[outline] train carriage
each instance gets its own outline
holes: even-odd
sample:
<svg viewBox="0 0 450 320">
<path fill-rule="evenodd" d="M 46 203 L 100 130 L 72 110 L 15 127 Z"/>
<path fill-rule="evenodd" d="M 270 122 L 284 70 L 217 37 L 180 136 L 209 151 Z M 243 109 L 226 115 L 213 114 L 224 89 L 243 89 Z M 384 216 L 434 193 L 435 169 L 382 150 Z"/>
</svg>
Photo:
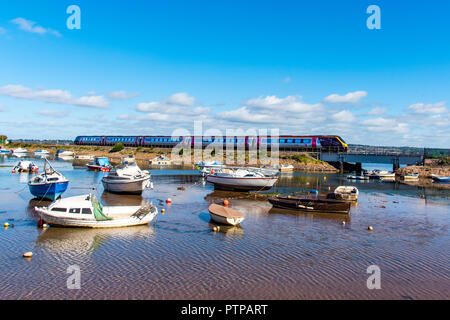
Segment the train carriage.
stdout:
<svg viewBox="0 0 450 320">
<path fill-rule="evenodd" d="M 176 137 L 168 136 L 77 136 L 74 142 L 77 145 L 97 145 L 112 146 L 119 142 L 123 143 L 126 146 L 135 146 L 161 148 L 171 148 L 177 145 L 189 146 L 193 147 L 200 144 L 203 149 L 212 144 L 222 143 L 224 148 L 231 144 L 234 149 L 242 149 L 253 150 L 259 148 L 271 149 L 272 144 L 278 142 L 278 147 L 280 151 L 311 151 L 315 152 L 319 151 L 328 152 L 347 152 L 348 146 L 340 136 L 291 136 L 283 135 L 278 137 L 240 136 L 229 137 L 207 136 L 180 136 Z"/>
</svg>

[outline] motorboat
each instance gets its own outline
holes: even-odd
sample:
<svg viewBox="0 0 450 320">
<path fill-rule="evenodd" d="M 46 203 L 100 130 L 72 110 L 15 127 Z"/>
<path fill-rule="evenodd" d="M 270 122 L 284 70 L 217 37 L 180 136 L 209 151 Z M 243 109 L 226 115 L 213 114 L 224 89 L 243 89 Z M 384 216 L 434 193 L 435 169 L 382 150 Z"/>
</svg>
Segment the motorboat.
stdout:
<svg viewBox="0 0 450 320">
<path fill-rule="evenodd" d="M 413 173 L 411 174 L 407 174 L 402 176 L 402 179 L 406 181 L 411 181 L 418 180 L 419 178 L 419 173 Z"/>
<path fill-rule="evenodd" d="M 124 164 L 113 169 L 112 169 L 108 175 L 102 178 L 102 182 L 104 187 L 104 190 L 112 193 L 129 194 L 142 194 L 143 190 L 150 187 L 150 179 L 151 175 L 148 171 L 140 169 L 135 162 L 128 164 Z"/>
<path fill-rule="evenodd" d="M 93 194 L 86 194 L 57 200 L 47 207 L 35 207 L 36 212 L 40 215 L 43 220 L 53 226 L 92 228 L 105 228 L 124 227 L 148 224 L 156 217 L 158 210 L 155 206 L 151 205 L 131 206 L 103 206 Z"/>
<path fill-rule="evenodd" d="M 94 160 L 86 165 L 89 170 L 94 170 L 108 172 L 110 171 L 112 167 L 109 162 L 109 158 L 105 157 L 95 157 Z"/>
<path fill-rule="evenodd" d="M 57 150 L 57 151 L 55 155 L 58 157 L 62 157 L 60 158 L 67 157 L 73 157 L 75 156 L 74 152 L 65 150 L 64 149 L 61 149 Z"/>
<path fill-rule="evenodd" d="M 206 181 L 213 184 L 216 189 L 243 191 L 258 190 L 268 190 L 275 184 L 278 179 L 278 175 L 274 174 L 274 170 L 267 170 L 259 168 L 230 168 L 226 168 L 213 173 L 206 176 Z"/>
<path fill-rule="evenodd" d="M 88 160 L 93 161 L 95 158 L 95 156 L 91 155 L 77 155 L 76 154 L 75 159 L 80 160 Z"/>
<path fill-rule="evenodd" d="M 14 149 L 13 152 L 15 154 L 24 154 L 28 153 L 28 150 L 23 148 L 16 148 L 18 149 Z"/>
<path fill-rule="evenodd" d="M 122 157 L 121 159 L 121 163 L 124 164 L 129 164 L 136 163 L 136 159 L 134 157 L 130 156 L 128 157 Z"/>
<path fill-rule="evenodd" d="M 31 161 L 19 161 L 13 169 L 12 171 L 13 173 L 17 171 L 18 172 L 36 172 L 40 169 Z"/>
<path fill-rule="evenodd" d="M 350 209 L 350 202 L 346 201 L 331 199 L 325 199 L 314 197 L 304 197 L 282 196 L 276 196 L 274 197 L 269 197 L 268 201 L 276 208 L 296 211 L 309 212 L 331 213 L 344 214 L 348 214 Z"/>
<path fill-rule="evenodd" d="M 358 199 L 359 191 L 356 187 L 352 186 L 339 186 L 334 190 L 334 194 L 336 199 L 352 201 L 357 201 Z"/>
<path fill-rule="evenodd" d="M 49 160 L 45 159 L 44 169 L 43 173 L 32 178 L 28 183 L 29 189 L 31 194 L 36 197 L 40 199 L 47 199 L 53 201 L 61 196 L 66 190 L 68 186 L 69 182 L 63 175 L 55 170 L 48 161 Z"/>
<path fill-rule="evenodd" d="M 0 155 L 4 155 L 12 153 L 11 152 L 11 151 L 6 149 L 0 149 Z"/>
<path fill-rule="evenodd" d="M 45 150 L 41 150 L 43 149 L 36 151 L 33 153 L 38 156 L 40 156 L 49 155 L 49 151 Z"/>
<path fill-rule="evenodd" d="M 237 211 L 230 208 L 226 207 L 216 204 L 211 204 L 208 209 L 212 220 L 218 223 L 223 224 L 235 226 L 241 223 L 245 218 L 241 213 Z"/>
<path fill-rule="evenodd" d="M 226 165 L 216 161 L 212 161 L 206 162 L 202 161 L 204 162 L 195 163 L 196 168 L 204 175 L 214 173 L 216 170 L 227 167 L 226 166 Z"/>
<path fill-rule="evenodd" d="M 168 158 L 164 156 L 160 155 L 153 159 L 149 160 L 150 165 L 155 166 L 170 166 L 172 161 Z"/>
<path fill-rule="evenodd" d="M 395 173 L 388 171 L 372 170 L 374 171 L 369 172 L 367 175 L 369 178 L 370 179 L 388 179 L 395 178 Z"/>
<path fill-rule="evenodd" d="M 367 176 L 362 176 L 351 175 L 347 176 L 347 179 L 354 180 L 367 180 L 371 179 Z"/>
<path fill-rule="evenodd" d="M 431 175 L 434 182 L 441 183 L 450 183 L 450 177 L 446 177 L 438 176 L 433 174 Z"/>
<path fill-rule="evenodd" d="M 294 166 L 290 164 L 286 165 L 282 164 L 279 168 L 279 171 L 282 172 L 290 172 L 294 171 Z"/>
</svg>

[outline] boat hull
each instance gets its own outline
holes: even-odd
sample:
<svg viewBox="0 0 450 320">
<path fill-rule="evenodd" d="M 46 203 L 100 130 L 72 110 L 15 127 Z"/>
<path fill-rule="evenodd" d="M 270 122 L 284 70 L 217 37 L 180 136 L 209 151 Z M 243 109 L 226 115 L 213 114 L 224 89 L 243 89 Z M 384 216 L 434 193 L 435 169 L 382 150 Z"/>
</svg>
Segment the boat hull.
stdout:
<svg viewBox="0 0 450 320">
<path fill-rule="evenodd" d="M 244 219 L 244 217 L 232 218 L 221 216 L 210 212 L 210 214 L 211 220 L 212 220 L 217 223 L 222 224 L 228 225 L 235 226 L 241 223 Z"/>
<path fill-rule="evenodd" d="M 221 177 L 210 175 L 208 175 L 206 179 L 210 183 L 214 184 L 215 189 L 226 190 L 246 191 L 257 190 L 266 190 L 271 189 L 278 179 L 278 177 L 252 178 L 247 178 L 225 177 Z"/>
<path fill-rule="evenodd" d="M 126 218 L 122 218 L 100 221 L 89 219 L 84 220 L 78 219 L 62 218 L 58 217 L 48 214 L 43 210 L 37 210 L 41 215 L 41 217 L 44 221 L 52 226 L 66 227 L 87 228 L 109 228 L 126 227 L 142 225 L 150 223 L 154 219 L 158 212 L 155 207 L 155 210 L 147 215 L 141 219 L 131 216 Z"/>
<path fill-rule="evenodd" d="M 31 194 L 37 198 L 44 199 L 52 200 L 53 201 L 60 197 L 66 190 L 68 186 L 69 182 L 67 181 L 65 182 L 56 183 L 40 184 L 29 184 L 29 189 Z"/>
<path fill-rule="evenodd" d="M 105 167 L 97 165 L 88 165 L 90 164 L 86 165 L 88 169 L 89 170 L 100 171 L 109 172 L 110 170 L 110 168 L 109 167 Z"/>
<path fill-rule="evenodd" d="M 313 199 L 289 198 L 284 198 L 272 197 L 267 200 L 276 208 L 298 211 L 307 212 L 327 213 L 344 214 L 348 214 L 350 209 L 350 202 L 344 201 L 329 200 Z"/>
<path fill-rule="evenodd" d="M 149 185 L 150 176 L 146 178 L 132 181 L 120 181 L 120 182 L 112 180 L 105 178 L 102 179 L 102 183 L 105 191 L 112 193 L 123 194 L 135 194 L 140 195 Z"/>
<path fill-rule="evenodd" d="M 432 177 L 432 178 L 434 182 L 445 183 L 450 183 L 450 177 Z"/>
</svg>

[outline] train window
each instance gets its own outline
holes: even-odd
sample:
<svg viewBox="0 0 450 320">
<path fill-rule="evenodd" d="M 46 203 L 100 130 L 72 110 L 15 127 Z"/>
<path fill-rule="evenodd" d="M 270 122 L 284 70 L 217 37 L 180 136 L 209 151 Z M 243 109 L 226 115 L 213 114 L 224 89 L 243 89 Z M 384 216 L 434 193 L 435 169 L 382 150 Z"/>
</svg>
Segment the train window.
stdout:
<svg viewBox="0 0 450 320">
<path fill-rule="evenodd" d="M 303 139 L 303 143 L 311 143 L 311 139 Z"/>
<path fill-rule="evenodd" d="M 280 139 L 280 143 L 285 143 L 285 139 Z"/>
<path fill-rule="evenodd" d="M 293 139 L 287 139 L 287 143 L 293 143 Z"/>
<path fill-rule="evenodd" d="M 302 143 L 301 140 L 302 139 L 295 139 L 295 143 Z"/>
</svg>

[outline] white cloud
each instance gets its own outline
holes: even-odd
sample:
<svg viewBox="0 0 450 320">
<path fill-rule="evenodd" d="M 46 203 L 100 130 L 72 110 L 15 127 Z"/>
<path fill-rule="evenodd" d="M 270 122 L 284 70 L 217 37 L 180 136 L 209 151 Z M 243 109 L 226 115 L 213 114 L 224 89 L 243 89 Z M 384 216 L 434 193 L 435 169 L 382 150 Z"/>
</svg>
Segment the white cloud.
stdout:
<svg viewBox="0 0 450 320">
<path fill-rule="evenodd" d="M 274 116 L 269 115 L 265 114 L 251 112 L 248 108 L 244 106 L 244 107 L 234 110 L 222 112 L 217 114 L 218 118 L 230 121 L 242 122 L 255 123 L 271 123 L 275 122 Z"/>
<path fill-rule="evenodd" d="M 291 77 L 286 77 L 283 81 L 284 83 L 288 83 L 291 82 Z"/>
<path fill-rule="evenodd" d="M 0 28 L 0 35 L 3 34 L 5 34 L 7 31 L 5 28 L 1 27 Z"/>
<path fill-rule="evenodd" d="M 263 98 L 259 97 L 260 98 L 251 99 L 245 102 L 244 105 L 250 107 L 258 109 L 267 109 L 276 110 L 280 112 L 284 111 L 297 112 L 309 112 L 321 110 L 322 104 L 306 104 L 301 101 L 301 96 L 288 96 L 285 98 L 279 98 L 275 96 L 267 96 Z"/>
<path fill-rule="evenodd" d="M 41 34 L 51 34 L 61 38 L 61 34 L 57 31 L 49 28 L 45 28 L 36 24 L 36 22 L 31 21 L 21 17 L 19 17 L 12 20 L 10 21 L 13 23 L 17 25 L 18 25 L 19 29 L 20 29 L 27 32 Z"/>
<path fill-rule="evenodd" d="M 386 132 L 405 133 L 409 131 L 409 128 L 407 123 L 399 123 L 394 119 L 388 119 L 380 117 L 379 118 L 375 118 L 366 120 L 361 123 L 370 131 L 379 132 Z"/>
<path fill-rule="evenodd" d="M 0 112 L 4 112 L 7 111 L 7 108 L 1 105 L 0 106 Z"/>
<path fill-rule="evenodd" d="M 409 106 L 408 109 L 414 110 L 415 113 L 422 114 L 430 114 L 443 113 L 447 112 L 446 103 L 446 102 L 442 101 L 444 102 L 440 102 L 432 104 L 417 103 Z"/>
<path fill-rule="evenodd" d="M 108 97 L 112 99 L 122 100 L 129 99 L 135 97 L 139 95 L 139 93 L 128 93 L 125 91 L 114 91 L 109 93 L 108 92 Z"/>
<path fill-rule="evenodd" d="M 39 110 L 41 111 L 37 111 L 36 113 L 43 116 L 59 118 L 66 117 L 68 114 L 68 112 L 66 111 L 46 110 Z"/>
<path fill-rule="evenodd" d="M 195 97 L 190 97 L 185 93 L 176 93 L 166 99 L 160 101 L 146 102 L 138 103 L 136 109 L 141 112 L 157 112 L 171 114 L 197 115 L 201 114 L 205 114 L 209 113 L 210 109 L 203 107 L 197 107 L 193 108 L 195 101 Z"/>
<path fill-rule="evenodd" d="M 367 96 L 368 93 L 365 91 L 358 91 L 354 92 L 351 92 L 346 94 L 342 96 L 337 94 L 332 94 L 324 98 L 324 102 L 333 103 L 358 103 L 362 98 Z"/>
<path fill-rule="evenodd" d="M 368 115 L 379 116 L 381 116 L 385 114 L 387 110 L 386 108 L 382 107 L 376 107 L 372 109 L 368 112 Z"/>
<path fill-rule="evenodd" d="M 10 97 L 33 100 L 38 100 L 51 103 L 74 105 L 89 107 L 104 108 L 108 106 L 109 102 L 102 96 L 85 96 L 78 98 L 73 98 L 70 92 L 63 90 L 58 89 L 44 90 L 37 90 L 35 91 L 29 88 L 25 87 L 21 85 L 7 85 L 0 88 L 0 95 L 10 96 Z"/>
<path fill-rule="evenodd" d="M 356 119 L 353 113 L 347 110 L 342 110 L 344 111 L 341 111 L 332 115 L 332 119 L 333 119 L 338 122 L 352 122 L 356 120 Z"/>
</svg>

